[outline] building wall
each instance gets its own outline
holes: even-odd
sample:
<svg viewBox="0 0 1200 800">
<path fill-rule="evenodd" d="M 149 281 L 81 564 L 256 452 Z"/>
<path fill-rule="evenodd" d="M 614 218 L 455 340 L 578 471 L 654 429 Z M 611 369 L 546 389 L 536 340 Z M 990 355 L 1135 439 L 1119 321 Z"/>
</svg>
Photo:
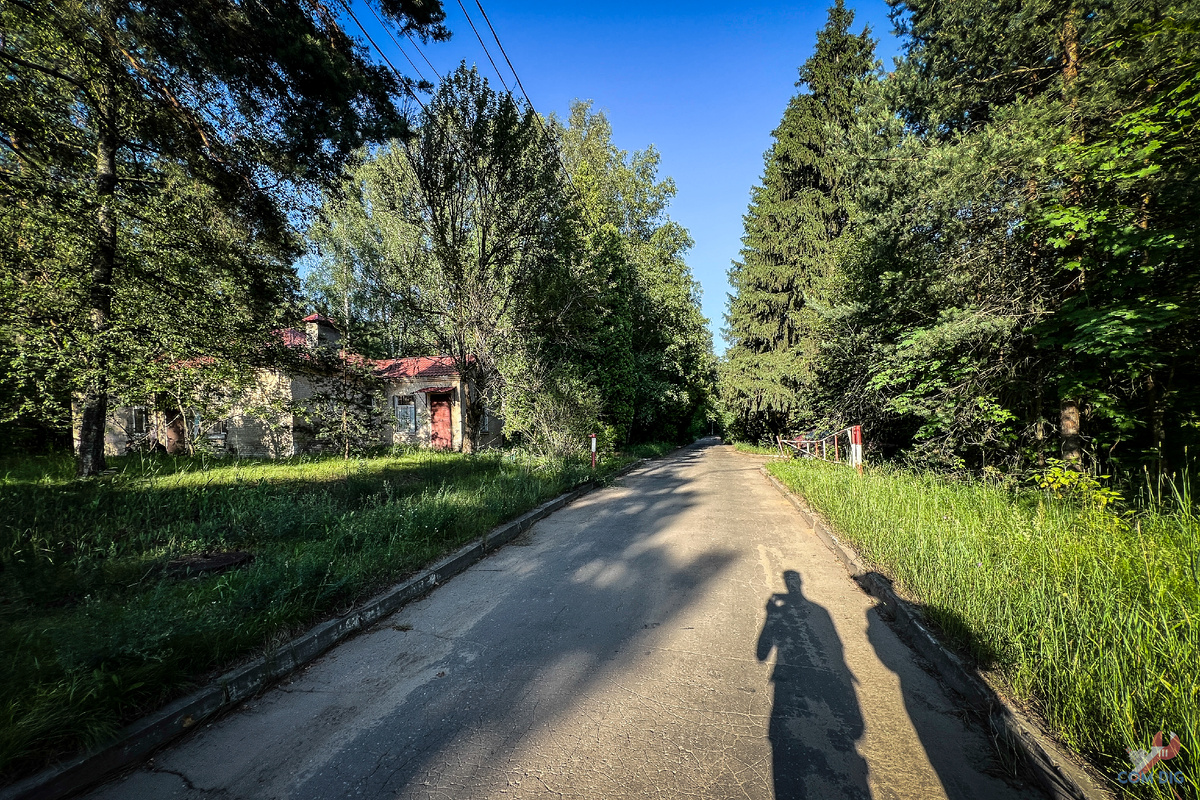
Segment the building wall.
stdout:
<svg viewBox="0 0 1200 800">
<path fill-rule="evenodd" d="M 253 384 L 232 400 L 220 439 L 210 440 L 209 444 L 231 455 L 243 457 L 277 458 L 313 451 L 318 448 L 307 428 L 296 416 L 283 410 L 289 403 L 306 400 L 316 393 L 317 387 L 309 377 L 290 377 L 274 370 L 262 369 L 257 372 Z M 390 382 L 385 387 L 383 427 L 380 432 L 380 443 L 386 446 L 404 444 L 429 447 L 431 438 L 430 395 L 419 390 L 451 385 L 451 424 L 453 449 L 461 451 L 463 438 L 463 385 L 459 379 L 443 377 Z M 133 435 L 134 408 L 114 400 L 105 434 L 106 454 L 119 455 L 126 453 L 129 443 L 142 438 Z M 415 402 L 417 423 L 415 432 L 399 430 L 392 412 L 392 396 L 413 395 Z M 170 421 L 162 413 L 151 413 L 150 418 L 151 439 L 169 446 L 175 438 L 168 436 Z M 496 446 L 502 442 L 502 420 L 493 416 L 489 433 L 480 435 L 480 447 Z"/>
<path fill-rule="evenodd" d="M 119 406 L 110 410 L 106 422 L 104 441 L 104 451 L 106 456 L 126 454 L 129 444 L 137 438 L 133 434 L 134 407 L 130 406 Z M 76 445 L 78 445 L 78 435 L 76 435 Z"/>
<path fill-rule="evenodd" d="M 387 383 L 385 390 L 385 425 L 382 433 L 384 445 L 394 445 L 407 444 L 421 446 L 431 446 L 431 413 L 428 394 L 420 393 L 421 389 L 457 384 L 457 380 L 442 379 L 417 379 Z M 416 418 L 416 432 L 399 429 L 392 409 L 393 397 L 411 395 L 414 399 Z M 459 406 L 454 400 L 456 391 L 452 394 L 451 413 L 451 423 L 456 447 L 461 447 L 461 438 L 460 427 L 454 416 Z"/>
<path fill-rule="evenodd" d="M 288 456 L 295 453 L 292 414 L 281 411 L 292 398 L 292 380 L 276 371 L 264 369 L 257 372 L 254 384 L 237 398 L 226 425 L 226 448 L 231 455 L 272 458 Z"/>
<path fill-rule="evenodd" d="M 420 393 L 422 389 L 449 385 L 453 387 L 451 394 L 451 412 L 452 450 L 462 450 L 465 416 L 463 406 L 464 384 L 458 379 L 418 379 L 388 383 L 385 393 L 385 405 L 388 423 L 383 434 L 383 444 L 411 444 L 429 447 L 431 439 L 431 415 L 429 402 L 430 394 Z M 392 414 L 392 397 L 412 395 L 415 401 L 417 424 L 417 430 L 413 432 L 399 430 Z M 480 435 L 480 447 L 497 446 L 502 443 L 502 420 L 493 416 L 489 433 Z"/>
</svg>

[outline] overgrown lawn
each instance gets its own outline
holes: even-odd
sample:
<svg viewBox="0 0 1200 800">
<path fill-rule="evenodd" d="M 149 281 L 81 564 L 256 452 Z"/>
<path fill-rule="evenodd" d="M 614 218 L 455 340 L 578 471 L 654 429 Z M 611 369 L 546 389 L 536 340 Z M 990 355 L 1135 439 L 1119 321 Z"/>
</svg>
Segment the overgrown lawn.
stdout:
<svg viewBox="0 0 1200 800">
<path fill-rule="evenodd" d="M 70 458 L 28 458 L 0 464 L 0 784 L 112 736 L 121 725 L 184 692 L 250 654 L 283 641 L 321 617 L 335 613 L 487 530 L 590 478 L 586 461 L 549 461 L 496 452 L 473 455 L 414 451 L 354 460 L 311 457 L 266 461 L 128 457 L 114 460 L 114 473 L 97 480 L 75 480 Z M 248 551 L 254 560 L 222 573 L 188 576 L 169 568 L 170 562 L 193 554 Z M 609 473 L 628 461 L 629 456 L 608 459 L 600 473 Z M 646 444 L 637 455 L 656 455 L 671 448 Z"/>
<path fill-rule="evenodd" d="M 1037 708 L 1066 742 L 1095 761 L 1115 783 L 1119 771 L 1131 769 L 1125 748 L 1147 749 L 1156 731 L 1178 732 L 1185 753 L 1161 764 L 1160 771 L 1184 771 L 1187 787 L 1177 787 L 1181 796 L 1198 796 L 1196 757 L 1200 743 L 1200 521 L 1192 508 L 1170 512 L 1116 513 L 1069 503 L 1036 491 L 1017 491 L 995 484 L 952 482 L 935 475 L 877 468 L 860 477 L 849 467 L 813 461 L 769 463 L 770 472 L 816 507 L 861 554 L 917 602 L 946 636 L 1002 681 L 1016 698 Z M 1135 787 L 1138 795 L 1171 797 L 1169 788 Z"/>
</svg>

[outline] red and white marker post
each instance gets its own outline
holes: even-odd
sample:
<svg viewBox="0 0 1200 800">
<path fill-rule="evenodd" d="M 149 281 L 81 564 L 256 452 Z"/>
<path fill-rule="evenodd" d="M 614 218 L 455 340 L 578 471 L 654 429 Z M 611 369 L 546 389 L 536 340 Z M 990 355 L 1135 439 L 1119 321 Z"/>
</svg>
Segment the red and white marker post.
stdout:
<svg viewBox="0 0 1200 800">
<path fill-rule="evenodd" d="M 863 446 L 861 426 L 857 425 L 850 427 L 850 437 L 851 441 L 850 450 L 850 464 L 855 467 L 860 476 L 863 472 Z"/>
<path fill-rule="evenodd" d="M 597 435 L 594 433 L 589 434 L 591 455 L 591 468 L 594 470 L 596 466 L 597 444 Z"/>
</svg>

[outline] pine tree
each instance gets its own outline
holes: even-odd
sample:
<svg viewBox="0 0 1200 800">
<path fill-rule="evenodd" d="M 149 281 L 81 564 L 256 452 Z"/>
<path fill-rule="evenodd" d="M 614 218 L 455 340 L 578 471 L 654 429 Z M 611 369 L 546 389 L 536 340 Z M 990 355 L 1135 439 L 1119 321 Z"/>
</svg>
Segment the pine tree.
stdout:
<svg viewBox="0 0 1200 800">
<path fill-rule="evenodd" d="M 867 29 L 856 35 L 849 32 L 854 16 L 840 0 L 830 9 L 827 24 L 818 35 L 815 51 L 800 69 L 797 85 L 808 89 L 793 97 L 774 136 L 776 142 L 767 154 L 762 184 L 756 187 L 744 223 L 742 258 L 729 272 L 735 292 L 730 301 L 727 335 L 731 345 L 724 370 L 725 403 L 738 419 L 743 434 L 755 437 L 767 432 L 776 433 L 813 418 L 806 388 L 812 384 L 820 326 L 820 298 L 835 278 L 831 246 L 846 224 L 848 214 L 837 141 L 853 122 L 863 80 L 875 69 L 874 44 Z"/>
</svg>

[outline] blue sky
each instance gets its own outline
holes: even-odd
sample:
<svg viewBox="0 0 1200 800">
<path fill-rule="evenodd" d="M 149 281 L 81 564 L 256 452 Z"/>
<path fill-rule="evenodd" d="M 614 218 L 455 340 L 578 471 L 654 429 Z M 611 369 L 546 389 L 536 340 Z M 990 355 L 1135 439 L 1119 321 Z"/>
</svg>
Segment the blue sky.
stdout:
<svg viewBox="0 0 1200 800">
<path fill-rule="evenodd" d="M 565 115 L 573 99 L 590 99 L 610 117 L 616 146 L 631 151 L 653 144 L 662 154 L 661 175 L 674 178 L 678 192 L 669 214 L 689 230 L 696 243 L 687 260 L 703 288 L 703 310 L 709 320 L 718 354 L 725 349 L 720 335 L 729 289 L 726 274 L 739 251 L 743 217 L 752 186 L 758 181 L 771 134 L 795 88 L 797 68 L 811 53 L 817 32 L 824 24 L 828 2 L 764 2 L 748 8 L 728 3 L 693 2 L 633 3 L 626 2 L 564 3 L 487 0 L 483 4 L 537 111 Z M 425 45 L 422 50 L 443 75 L 465 59 L 495 81 L 494 73 L 456 0 L 445 0 L 452 41 Z M 880 42 L 878 54 L 889 69 L 900 45 L 892 36 L 885 0 L 848 0 L 855 13 L 855 32 L 866 23 Z M 411 68 L 387 36 L 375 36 L 375 41 L 401 71 L 411 75 Z M 503 71 L 504 66 L 472 0 L 463 0 Z M 371 27 L 374 20 L 359 1 L 355 7 L 360 19 Z M 402 38 L 411 59 L 428 75 L 427 66 Z"/>
</svg>

